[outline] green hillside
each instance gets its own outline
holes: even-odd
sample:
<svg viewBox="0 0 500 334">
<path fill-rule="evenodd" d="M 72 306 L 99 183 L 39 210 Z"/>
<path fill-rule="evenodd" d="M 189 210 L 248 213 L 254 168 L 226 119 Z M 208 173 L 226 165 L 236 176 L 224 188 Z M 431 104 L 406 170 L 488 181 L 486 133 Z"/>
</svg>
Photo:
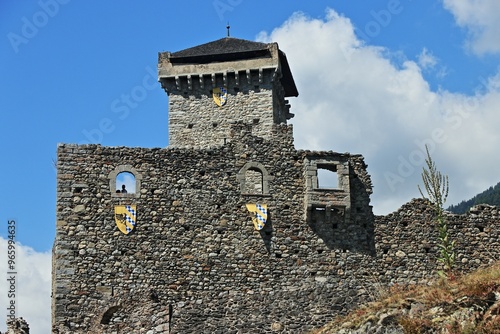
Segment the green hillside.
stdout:
<svg viewBox="0 0 500 334">
<path fill-rule="evenodd" d="M 461 214 L 466 212 L 473 206 L 479 204 L 488 204 L 498 206 L 500 206 L 500 182 L 495 185 L 496 186 L 490 188 L 468 200 L 460 202 L 456 205 L 452 205 L 446 209 L 452 213 Z"/>
</svg>

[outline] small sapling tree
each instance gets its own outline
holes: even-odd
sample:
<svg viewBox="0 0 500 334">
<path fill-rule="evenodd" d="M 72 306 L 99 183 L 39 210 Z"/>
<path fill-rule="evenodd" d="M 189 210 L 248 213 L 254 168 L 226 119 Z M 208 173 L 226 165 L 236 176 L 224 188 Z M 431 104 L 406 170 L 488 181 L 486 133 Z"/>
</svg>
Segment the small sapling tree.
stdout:
<svg viewBox="0 0 500 334">
<path fill-rule="evenodd" d="M 437 224 L 439 236 L 439 245 L 440 251 L 438 261 L 443 264 L 444 272 L 440 272 L 440 275 L 449 274 L 453 268 L 455 263 L 455 253 L 454 249 L 455 241 L 450 240 L 446 218 L 444 214 L 444 204 L 448 195 L 449 186 L 447 175 L 442 175 L 440 171 L 438 171 L 435 164 L 430 155 L 427 145 L 426 150 L 427 156 L 426 160 L 427 170 L 424 166 L 422 174 L 422 178 L 427 196 L 423 193 L 422 189 L 418 186 L 419 191 L 423 198 L 429 200 L 433 207 L 436 216 L 435 220 Z"/>
</svg>

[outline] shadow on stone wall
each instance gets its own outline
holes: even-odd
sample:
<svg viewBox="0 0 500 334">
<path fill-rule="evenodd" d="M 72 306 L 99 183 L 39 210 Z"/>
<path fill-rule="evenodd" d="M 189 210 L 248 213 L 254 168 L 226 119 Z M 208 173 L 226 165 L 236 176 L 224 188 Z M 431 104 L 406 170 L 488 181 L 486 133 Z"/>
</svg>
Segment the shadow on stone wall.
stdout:
<svg viewBox="0 0 500 334">
<path fill-rule="evenodd" d="M 259 231 L 260 234 L 263 242 L 268 253 L 268 254 L 271 253 L 272 245 L 273 229 L 274 231 L 273 226 L 271 218 L 269 211 L 268 214 L 267 221 L 263 229 Z"/>
<path fill-rule="evenodd" d="M 360 225 L 356 225 L 346 218 L 346 214 L 344 210 L 336 208 L 327 209 L 323 208 L 313 208 L 308 219 L 308 225 L 312 230 L 324 243 L 331 251 L 336 249 L 375 256 L 375 251 L 373 233 L 373 220 L 364 222 Z"/>
</svg>

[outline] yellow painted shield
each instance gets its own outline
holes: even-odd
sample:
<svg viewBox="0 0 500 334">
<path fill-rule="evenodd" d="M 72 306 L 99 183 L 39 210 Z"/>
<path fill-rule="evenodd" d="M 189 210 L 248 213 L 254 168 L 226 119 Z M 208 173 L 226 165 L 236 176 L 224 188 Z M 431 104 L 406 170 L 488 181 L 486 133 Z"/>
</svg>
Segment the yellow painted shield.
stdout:
<svg viewBox="0 0 500 334">
<path fill-rule="evenodd" d="M 136 216 L 137 216 L 136 205 L 124 205 L 122 206 L 115 206 L 115 221 L 117 226 L 122 233 L 128 234 L 135 228 L 137 220 Z"/>
<path fill-rule="evenodd" d="M 252 220 L 254 224 L 255 230 L 261 230 L 263 229 L 265 224 L 266 224 L 268 213 L 266 204 L 246 204 L 246 206 L 252 217 Z"/>
<path fill-rule="evenodd" d="M 220 107 L 221 107 L 226 104 L 228 95 L 227 94 L 227 89 L 224 87 L 217 87 L 213 89 L 213 98 L 216 104 Z"/>
</svg>

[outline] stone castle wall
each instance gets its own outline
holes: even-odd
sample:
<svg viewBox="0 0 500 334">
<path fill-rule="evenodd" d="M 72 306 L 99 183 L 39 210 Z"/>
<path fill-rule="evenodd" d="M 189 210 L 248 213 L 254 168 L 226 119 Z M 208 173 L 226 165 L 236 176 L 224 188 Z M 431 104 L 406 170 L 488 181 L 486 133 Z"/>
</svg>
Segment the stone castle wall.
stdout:
<svg viewBox="0 0 500 334">
<path fill-rule="evenodd" d="M 299 333 L 322 326 L 337 314 L 346 312 L 357 304 L 370 299 L 379 284 L 425 283 L 436 277 L 438 246 L 431 210 L 425 201 L 413 201 L 389 216 L 375 217 L 370 206 L 371 182 L 363 156 L 346 153 L 307 151 L 294 149 L 292 127 L 285 124 L 292 116 L 286 96 L 297 94 L 290 72 L 286 79 L 288 94 L 282 84 L 277 45 L 272 45 L 274 57 L 261 58 L 250 52 L 245 60 L 197 64 L 168 62 L 168 54 L 159 54 L 159 81 L 169 95 L 169 148 L 103 147 L 99 145 L 58 145 L 58 155 L 56 240 L 53 249 L 52 323 L 54 333 Z M 457 241 L 458 269 L 468 271 L 491 262 L 499 249 L 498 209 L 484 206 L 465 216 L 450 216 L 450 233 Z M 137 225 L 131 233 L 125 234 L 118 229 L 124 225 L 123 215 L 115 213 L 115 208 L 124 205 L 136 206 Z M 267 204 L 268 221 L 262 230 L 255 230 L 247 204 Z M 121 193 L 118 177 L 123 171 L 135 175 L 135 192 Z M 221 109 L 212 99 L 213 88 L 227 86 L 227 102 Z M 339 181 L 337 185 L 325 188 L 319 172 L 327 172 Z"/>
<path fill-rule="evenodd" d="M 337 265 L 336 256 L 346 258 L 350 251 L 363 255 L 372 253 L 374 243 L 370 238 L 373 222 L 367 194 L 372 190 L 362 157 L 330 152 L 309 152 L 294 150 L 291 126 L 274 126 L 272 143 L 251 135 L 245 124 L 233 128 L 234 140 L 221 147 L 201 150 L 168 148 L 164 149 L 63 145 L 58 147 L 58 180 L 57 233 L 54 250 L 53 324 L 60 333 L 110 333 L 116 331 L 126 333 L 142 328 L 155 329 L 155 333 L 186 332 L 206 333 L 269 332 L 272 327 L 296 331 L 307 323 L 309 328 L 325 323 L 343 303 L 331 303 L 349 289 L 345 286 L 353 279 L 330 278 L 330 273 Z M 345 176 L 352 180 L 350 192 L 356 209 L 340 212 L 345 193 L 341 190 L 316 190 L 306 185 L 306 162 L 319 157 L 324 161 L 340 161 L 349 166 Z M 126 236 L 117 230 L 114 217 L 114 205 L 136 204 L 138 223 L 134 232 Z M 116 171 L 131 169 L 141 181 L 136 194 L 117 194 L 110 179 Z M 269 220 L 263 230 L 255 231 L 246 203 L 262 203 L 268 206 Z M 243 171 L 259 169 L 263 172 L 262 194 L 246 194 Z M 335 205 L 313 213 L 314 217 L 308 217 L 308 193 L 317 193 Z M 336 241 L 330 224 L 336 224 L 335 230 L 346 240 Z M 315 207 L 322 203 L 316 200 Z"/>
<path fill-rule="evenodd" d="M 370 298 L 376 284 L 401 284 L 426 282 L 436 277 L 437 231 L 432 222 L 432 211 L 425 201 L 415 200 L 391 215 L 373 217 L 369 203 L 371 185 L 363 158 L 357 155 L 294 150 L 291 126 L 274 126 L 272 142 L 253 136 L 248 126 L 240 124 L 232 129 L 233 139 L 224 146 L 202 150 L 171 148 L 164 149 L 63 145 L 58 147 L 58 180 L 57 233 L 54 250 L 53 326 L 57 333 L 129 333 L 143 329 L 149 333 L 299 333 L 323 325 L 335 316 Z M 491 262 L 499 249 L 499 210 L 493 207 L 481 207 L 464 216 L 450 215 L 450 233 L 457 241 L 459 270 L 468 271 Z M 137 204 L 138 222 L 135 230 L 127 236 L 118 231 L 114 218 L 114 205 Z M 340 178 L 339 189 L 317 189 L 314 185 L 314 168 L 334 166 Z M 119 171 L 133 171 L 139 181 L 136 194 L 116 194 L 114 178 Z M 263 230 L 257 232 L 245 207 L 246 203 L 266 203 L 269 210 L 269 221 Z M 245 170 L 263 170 L 262 194 L 248 193 L 245 183 Z M 348 182 L 348 194 L 343 187 Z"/>
<path fill-rule="evenodd" d="M 375 239 L 377 252 L 378 266 L 374 268 L 374 273 L 381 282 L 402 284 L 415 283 L 423 283 L 436 277 L 435 272 L 440 269 L 436 264 L 439 253 L 438 229 L 433 220 L 433 211 L 425 200 L 414 200 L 390 215 L 376 217 L 375 230 Z M 458 215 L 447 213 L 448 231 L 451 239 L 456 241 L 456 269 L 460 272 L 468 272 L 500 260 L 498 253 L 500 249 L 500 208 L 493 206 L 481 205 L 472 208 L 467 214 Z"/>
<path fill-rule="evenodd" d="M 339 313 L 345 313 L 357 304 L 369 300 L 379 284 L 425 283 L 436 277 L 438 248 L 436 228 L 432 221 L 432 210 L 425 201 L 415 200 L 389 216 L 375 217 L 370 206 L 371 182 L 363 156 L 346 153 L 307 151 L 294 149 L 292 127 L 285 122 L 292 117 L 286 97 L 298 95 L 285 57 L 274 42 L 265 48 L 252 42 L 228 38 L 210 43 L 206 54 L 207 45 L 185 50 L 172 58 L 170 53 L 159 53 L 159 81 L 169 96 L 169 148 L 104 147 L 99 145 L 58 145 L 56 238 L 53 249 L 52 323 L 54 333 L 299 333 L 322 326 Z M 499 250 L 499 212 L 497 208 L 484 206 L 462 216 L 449 215 L 451 237 L 457 240 L 457 264 L 459 270 L 468 271 L 492 262 Z M 115 214 L 115 208 L 124 205 L 136 206 L 137 225 L 126 235 L 117 228 L 124 226 L 123 214 Z M 247 204 L 267 204 L 268 221 L 262 230 L 255 230 Z M 121 193 L 118 177 L 123 171 L 135 175 L 135 192 Z M 227 88 L 227 102 L 222 108 L 214 104 L 212 90 L 222 86 Z M 329 173 L 339 180 L 336 186 L 324 188 L 319 171 Z"/>
</svg>

